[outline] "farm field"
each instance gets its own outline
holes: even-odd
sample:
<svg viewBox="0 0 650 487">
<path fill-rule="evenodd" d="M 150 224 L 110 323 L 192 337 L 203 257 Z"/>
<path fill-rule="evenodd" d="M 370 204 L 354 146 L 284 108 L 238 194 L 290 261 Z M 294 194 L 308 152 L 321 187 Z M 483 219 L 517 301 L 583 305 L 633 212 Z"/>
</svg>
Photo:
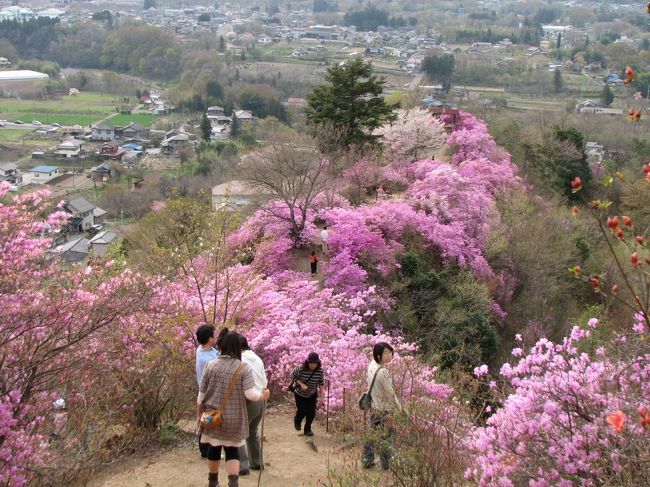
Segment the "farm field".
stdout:
<svg viewBox="0 0 650 487">
<path fill-rule="evenodd" d="M 141 125 L 142 127 L 149 128 L 157 118 L 157 116 L 149 114 L 119 114 L 112 117 L 106 121 L 107 124 L 115 126 L 124 126 L 132 122 Z"/>
<path fill-rule="evenodd" d="M 16 143 L 21 141 L 23 136 L 31 131 L 31 129 L 0 129 L 0 143 Z"/>
<path fill-rule="evenodd" d="M 31 123 L 32 120 L 37 120 L 45 124 L 55 122 L 64 125 L 89 125 L 102 119 L 108 115 L 115 112 L 115 108 L 123 102 L 122 98 L 111 95 L 106 95 L 98 93 L 81 93 L 75 96 L 62 96 L 48 100 L 19 100 L 12 98 L 0 98 L 0 118 L 12 121 L 21 120 L 26 123 Z"/>
<path fill-rule="evenodd" d="M 44 112 L 0 112 L 0 118 L 11 121 L 20 120 L 31 125 L 32 120 L 37 120 L 44 124 L 58 123 L 62 125 L 79 125 L 86 126 L 105 118 L 105 114 L 90 113 L 68 114 L 60 114 Z"/>
</svg>

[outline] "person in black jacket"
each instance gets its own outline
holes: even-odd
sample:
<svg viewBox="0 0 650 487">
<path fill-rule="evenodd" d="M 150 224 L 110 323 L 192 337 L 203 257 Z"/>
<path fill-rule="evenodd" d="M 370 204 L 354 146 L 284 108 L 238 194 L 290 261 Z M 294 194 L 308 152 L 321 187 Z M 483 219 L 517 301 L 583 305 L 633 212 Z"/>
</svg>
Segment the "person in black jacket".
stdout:
<svg viewBox="0 0 650 487">
<path fill-rule="evenodd" d="M 304 436 L 313 436 L 312 428 L 312 423 L 316 415 L 316 410 L 318 394 L 318 387 L 324 385 L 324 372 L 322 368 L 320 359 L 317 353 L 311 352 L 308 356 L 307 360 L 292 371 L 291 376 L 297 410 L 294 420 L 294 426 L 297 431 L 301 431 L 303 418 L 305 419 L 304 432 Z"/>
</svg>

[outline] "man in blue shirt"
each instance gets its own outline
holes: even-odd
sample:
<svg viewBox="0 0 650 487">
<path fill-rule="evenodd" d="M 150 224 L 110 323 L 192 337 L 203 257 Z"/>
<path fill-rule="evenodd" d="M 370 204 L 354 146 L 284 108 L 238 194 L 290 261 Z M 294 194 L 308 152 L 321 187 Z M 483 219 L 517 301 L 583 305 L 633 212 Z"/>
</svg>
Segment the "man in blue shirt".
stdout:
<svg viewBox="0 0 650 487">
<path fill-rule="evenodd" d="M 204 369 L 208 362 L 218 358 L 220 354 L 213 346 L 215 343 L 215 329 L 213 325 L 203 324 L 196 331 L 196 337 L 199 344 L 196 351 L 196 377 L 198 385 L 200 386 Z M 199 449 L 202 457 L 207 459 L 207 447 L 204 451 L 199 441 Z"/>
</svg>

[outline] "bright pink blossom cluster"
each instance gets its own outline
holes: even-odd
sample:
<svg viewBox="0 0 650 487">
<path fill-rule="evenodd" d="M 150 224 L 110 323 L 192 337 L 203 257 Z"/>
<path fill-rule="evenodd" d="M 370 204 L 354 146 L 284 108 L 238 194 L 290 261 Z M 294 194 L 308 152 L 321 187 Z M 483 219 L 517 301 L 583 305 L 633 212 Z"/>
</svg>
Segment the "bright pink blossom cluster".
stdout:
<svg viewBox="0 0 650 487">
<path fill-rule="evenodd" d="M 512 392 L 497 411 L 489 418 L 485 427 L 477 429 L 472 441 L 475 456 L 476 467 L 468 470 L 466 475 L 479 481 L 480 485 L 507 487 L 522 485 L 541 486 L 596 486 L 605 483 L 616 484 L 617 475 L 631 475 L 644 469 L 650 440 L 648 409 L 650 405 L 650 354 L 643 353 L 636 355 L 622 354 L 614 359 L 607 355 L 603 347 L 589 354 L 584 344 L 599 323 L 591 319 L 587 328 L 574 327 L 570 335 L 558 344 L 543 338 L 525 354 L 521 347 L 513 349 L 513 356 L 520 357 L 515 364 L 503 364 L 500 374 L 512 387 Z M 635 342 L 648 340 L 642 333 L 635 333 Z M 484 368 L 477 368 L 476 375 L 483 375 L 488 371 Z"/>
</svg>

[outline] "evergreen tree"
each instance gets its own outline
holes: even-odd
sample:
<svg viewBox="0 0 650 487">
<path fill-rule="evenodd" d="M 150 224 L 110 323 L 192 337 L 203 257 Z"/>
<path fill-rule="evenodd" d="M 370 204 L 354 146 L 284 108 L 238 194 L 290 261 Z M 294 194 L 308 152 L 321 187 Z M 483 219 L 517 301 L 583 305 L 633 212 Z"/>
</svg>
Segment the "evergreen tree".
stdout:
<svg viewBox="0 0 650 487">
<path fill-rule="evenodd" d="M 557 49 L 561 49 L 562 41 L 562 34 L 560 33 L 558 33 L 557 41 L 556 46 Z"/>
<path fill-rule="evenodd" d="M 555 69 L 554 74 L 554 87 L 555 93 L 559 93 L 563 88 L 564 83 L 563 80 L 561 72 L 559 69 Z"/>
<path fill-rule="evenodd" d="M 223 53 L 226 50 L 225 41 L 223 37 L 224 36 L 220 36 L 219 41 L 218 51 Z"/>
<path fill-rule="evenodd" d="M 240 134 L 241 136 L 241 123 L 235 115 L 233 114 L 232 118 L 230 134 L 230 137 L 234 139 L 235 138 L 239 137 Z"/>
<path fill-rule="evenodd" d="M 208 119 L 206 114 L 204 113 L 202 116 L 200 127 L 202 135 L 204 139 L 205 140 L 209 142 L 211 137 L 212 128 L 210 120 Z"/>
<path fill-rule="evenodd" d="M 359 58 L 347 63 L 337 66 L 330 67 L 325 78 L 330 84 L 317 86 L 308 97 L 307 121 L 312 127 L 319 128 L 333 129 L 337 131 L 336 147 L 344 147 L 350 144 L 361 144 L 367 142 L 375 142 L 377 138 L 371 131 L 388 121 L 394 120 L 395 116 L 392 112 L 393 107 L 388 105 L 382 96 L 385 80 L 378 80 L 376 76 L 372 75 L 372 66 Z"/>
<path fill-rule="evenodd" d="M 613 102 L 615 97 L 611 89 L 608 84 L 605 84 L 601 96 L 601 101 L 604 106 L 610 106 L 612 102 Z"/>
</svg>

